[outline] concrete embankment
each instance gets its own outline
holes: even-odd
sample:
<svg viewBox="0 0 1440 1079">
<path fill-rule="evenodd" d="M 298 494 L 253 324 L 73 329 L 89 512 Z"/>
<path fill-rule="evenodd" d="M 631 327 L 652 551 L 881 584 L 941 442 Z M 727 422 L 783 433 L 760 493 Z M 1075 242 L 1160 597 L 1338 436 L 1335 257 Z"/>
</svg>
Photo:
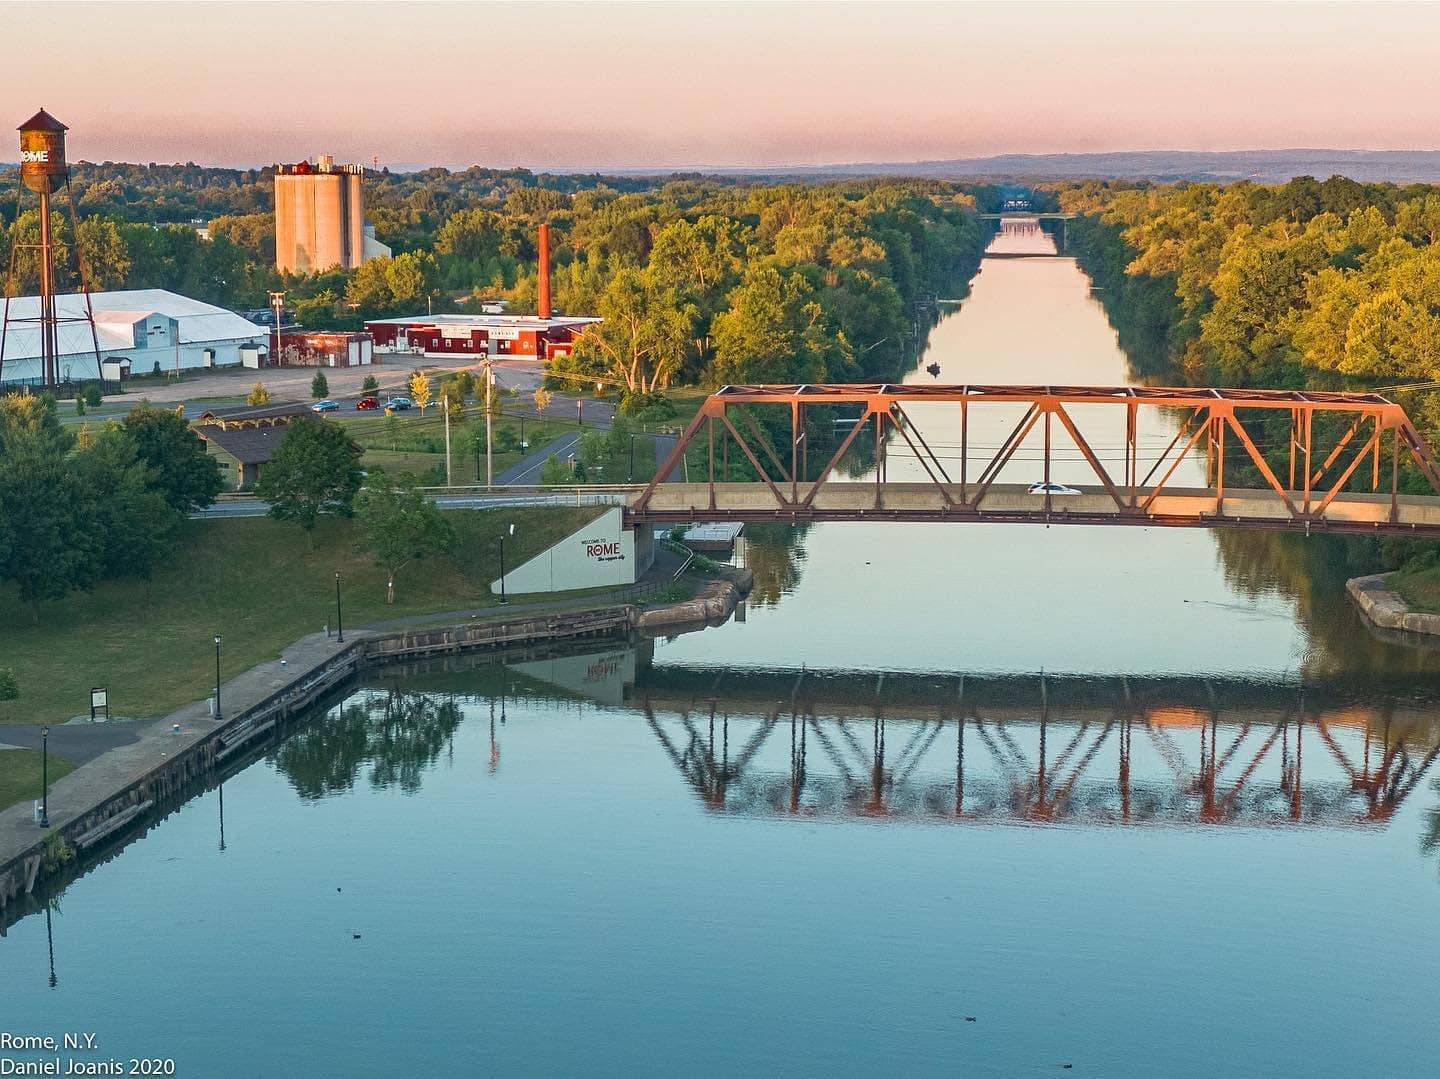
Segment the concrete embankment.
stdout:
<svg viewBox="0 0 1440 1079">
<path fill-rule="evenodd" d="M 280 735 L 286 721 L 335 693 L 367 665 L 475 651 L 593 638 L 620 637 L 663 626 L 669 634 L 725 620 L 750 586 L 749 571 L 724 568 L 720 579 L 708 583 L 698 599 L 647 610 L 629 603 L 585 610 L 538 613 L 508 620 L 478 620 L 456 625 L 389 631 L 358 631 L 342 642 L 319 634 L 296 641 L 276 659 L 252 668 L 221 686 L 221 718 L 212 714 L 209 701 L 194 702 L 159 721 L 142 725 L 134 741 L 107 751 L 55 783 L 49 791 L 50 830 L 38 828 L 29 802 L 0 811 L 0 914 L 48 877 L 72 870 L 78 862 L 90 863 L 139 826 L 175 809 L 214 776 L 234 767 Z"/>
<path fill-rule="evenodd" d="M 749 569 L 721 566 L 716 569 L 717 579 L 707 583 L 698 596 L 691 600 L 639 612 L 636 622 L 637 630 L 648 636 L 670 635 L 690 629 L 722 623 L 730 616 L 753 585 L 753 575 Z"/>
<path fill-rule="evenodd" d="M 1389 588 L 1389 574 L 1378 574 L 1350 579 L 1346 584 L 1347 591 L 1357 604 L 1362 614 L 1370 624 L 1383 630 L 1440 636 L 1440 614 L 1412 611 L 1402 596 Z"/>
</svg>

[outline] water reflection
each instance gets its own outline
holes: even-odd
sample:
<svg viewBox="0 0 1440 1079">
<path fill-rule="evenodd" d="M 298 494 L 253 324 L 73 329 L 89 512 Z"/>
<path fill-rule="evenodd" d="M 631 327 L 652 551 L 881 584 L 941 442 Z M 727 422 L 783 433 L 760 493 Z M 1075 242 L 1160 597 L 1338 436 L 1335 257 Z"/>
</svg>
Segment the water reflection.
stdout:
<svg viewBox="0 0 1440 1079">
<path fill-rule="evenodd" d="M 1431 773 L 1440 750 L 1435 694 L 1427 679 L 1363 691 L 1350 680 L 1254 681 L 1202 678 L 1070 677 L 738 670 L 658 665 L 647 648 L 493 666 L 462 658 L 406 669 L 413 692 L 368 690 L 282 747 L 276 761 L 304 798 L 352 787 L 368 760 L 373 784 L 413 791 L 465 716 L 488 719 L 490 776 L 499 774 L 501 730 L 526 753 L 542 699 L 598 702 L 610 715 L 643 717 L 659 753 L 710 813 L 776 817 L 984 823 L 1009 822 L 1097 825 L 1216 825 L 1375 828 L 1385 825 Z M 1440 847 L 1439 809 L 1430 811 L 1424 848 Z M 435 680 L 447 688 L 443 695 L 418 691 Z M 645 763 L 626 757 L 627 770 Z"/>
<path fill-rule="evenodd" d="M 276 755 L 276 765 L 303 799 L 319 799 L 354 787 L 364 766 L 369 765 L 368 781 L 374 789 L 396 788 L 412 795 L 420 790 L 424 770 L 436 761 L 465 717 L 453 699 L 403 690 L 399 686 L 363 691 L 320 721 L 302 728 L 282 744 Z"/>
<path fill-rule="evenodd" d="M 710 811 L 770 816 L 851 817 L 979 823 L 1009 821 L 1097 825 L 1146 824 L 1377 826 L 1387 822 L 1430 770 L 1440 749 L 1440 732 L 1431 724 L 1363 711 L 1246 710 L 1233 714 L 1162 708 L 1089 711 L 942 708 L 935 718 L 891 718 L 879 703 L 870 718 L 777 706 L 764 715 L 733 714 L 718 700 L 697 711 L 666 713 L 645 705 L 646 719 L 667 757 Z"/>
</svg>

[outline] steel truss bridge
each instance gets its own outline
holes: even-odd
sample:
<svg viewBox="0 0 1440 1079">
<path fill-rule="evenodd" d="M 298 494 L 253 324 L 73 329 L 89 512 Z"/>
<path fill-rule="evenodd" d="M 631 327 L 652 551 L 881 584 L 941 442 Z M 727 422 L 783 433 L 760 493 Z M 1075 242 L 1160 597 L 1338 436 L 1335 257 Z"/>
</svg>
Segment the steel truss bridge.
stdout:
<svg viewBox="0 0 1440 1079">
<path fill-rule="evenodd" d="M 1093 692 L 1069 704 L 1049 701 L 1044 678 L 1030 680 L 1030 704 L 1015 701 L 1014 685 L 967 693 L 964 677 L 947 679 L 946 694 L 925 693 L 930 703 L 892 703 L 879 675 L 873 697 L 824 680 L 806 687 L 806 675 L 792 673 L 792 697 L 746 703 L 731 698 L 746 679 L 726 678 L 721 701 L 688 695 L 683 671 L 678 685 L 637 685 L 628 703 L 640 709 L 667 757 L 706 808 L 716 813 L 794 818 L 841 816 L 969 824 L 1228 825 L 1259 827 L 1383 827 L 1418 786 L 1440 756 L 1440 732 L 1423 706 L 1310 704 L 1299 690 L 1293 696 L 1223 692 L 1208 704 L 1191 705 L 1195 694 L 1131 693 L 1117 685 L 1108 704 Z M 774 686 L 755 686 L 757 698 Z"/>
<path fill-rule="evenodd" d="M 1182 388 L 993 385 L 818 384 L 726 386 L 705 400 L 650 484 L 629 497 L 626 515 L 630 525 L 715 521 L 778 522 L 887 520 L 1202 527 L 1440 537 L 1440 465 L 1402 407 L 1379 394 Z M 1071 492 L 1028 493 L 1026 485 L 996 482 L 1022 446 L 1040 453 L 1034 478 L 1049 485 L 1056 464 L 1078 455 L 1090 472 Z M 1140 444 L 1141 412 L 1167 409 L 1175 424 L 1174 436 L 1157 458 Z M 850 427 L 832 453 L 810 452 L 815 428 L 806 422 L 818 407 Z M 974 443 L 973 424 L 1008 414 L 1021 413 L 998 447 Z M 837 477 L 863 438 L 872 457 L 870 475 L 861 481 Z M 1172 482 L 1181 463 L 1204 458 L 1204 486 L 1181 486 Z M 891 481 L 891 457 L 917 466 L 921 481 Z M 663 482 L 685 465 L 692 482 Z M 944 431 L 947 453 L 937 453 L 930 442 Z M 1076 419 L 1106 438 L 1092 443 Z M 732 460 L 745 467 L 746 479 L 732 478 Z M 925 412 L 924 433 L 912 413 L 918 408 Z"/>
</svg>

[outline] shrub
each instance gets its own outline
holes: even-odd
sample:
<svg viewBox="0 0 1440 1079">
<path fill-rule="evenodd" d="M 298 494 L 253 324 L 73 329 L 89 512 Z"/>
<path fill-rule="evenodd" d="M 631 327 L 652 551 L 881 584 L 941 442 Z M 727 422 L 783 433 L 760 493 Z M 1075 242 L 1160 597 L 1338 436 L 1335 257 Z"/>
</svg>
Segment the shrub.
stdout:
<svg viewBox="0 0 1440 1079">
<path fill-rule="evenodd" d="M 102 403 L 103 399 L 102 391 L 98 385 L 92 383 L 86 386 L 82 394 L 84 402 L 88 407 L 93 408 L 99 407 Z"/>
</svg>

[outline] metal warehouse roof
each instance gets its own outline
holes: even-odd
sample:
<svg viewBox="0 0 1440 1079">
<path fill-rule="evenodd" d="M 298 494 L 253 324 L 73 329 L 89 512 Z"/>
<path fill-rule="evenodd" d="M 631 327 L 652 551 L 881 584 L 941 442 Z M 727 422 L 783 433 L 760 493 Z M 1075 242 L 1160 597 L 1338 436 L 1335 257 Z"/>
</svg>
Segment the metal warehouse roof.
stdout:
<svg viewBox="0 0 1440 1079">
<path fill-rule="evenodd" d="M 95 292 L 91 296 L 101 352 L 136 348 L 132 325 L 153 313 L 177 320 L 181 345 L 205 345 L 213 342 L 264 341 L 270 332 L 229 310 L 160 289 Z M 37 319 L 40 313 L 39 296 L 11 298 L 9 306 L 10 325 L 5 330 L 4 357 L 6 361 L 34 358 L 41 354 L 38 322 L 15 324 L 14 319 Z M 88 324 L 81 322 L 61 322 L 56 330 L 60 355 L 91 354 L 94 348 Z M 62 318 L 85 318 L 85 303 L 82 293 L 56 296 L 57 315 Z"/>
<path fill-rule="evenodd" d="M 588 325 L 602 321 L 598 316 L 557 316 L 546 318 L 524 315 L 440 314 L 434 315 L 366 320 L 365 325 L 442 326 L 458 326 L 478 329 L 501 328 L 512 328 L 538 330 Z"/>
<path fill-rule="evenodd" d="M 216 425 L 203 425 L 192 428 L 196 434 L 206 442 L 212 443 L 233 458 L 245 464 L 261 464 L 267 462 L 278 449 L 288 430 L 286 425 L 256 428 L 230 429 Z"/>
</svg>

